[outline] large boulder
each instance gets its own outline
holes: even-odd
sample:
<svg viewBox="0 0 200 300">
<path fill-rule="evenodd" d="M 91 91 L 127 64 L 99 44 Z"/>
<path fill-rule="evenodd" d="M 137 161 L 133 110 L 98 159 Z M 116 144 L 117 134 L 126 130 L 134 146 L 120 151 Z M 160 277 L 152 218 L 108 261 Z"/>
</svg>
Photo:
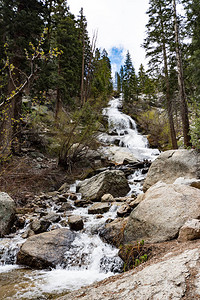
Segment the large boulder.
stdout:
<svg viewBox="0 0 200 300">
<path fill-rule="evenodd" d="M 166 151 L 160 154 L 157 159 L 153 162 L 149 170 L 145 181 L 143 187 L 144 192 L 150 187 L 156 183 L 161 180 L 166 183 L 173 183 L 178 177 L 191 178 L 200 178 L 200 153 L 196 150 L 188 150 L 182 149 L 180 150 L 172 150 Z"/>
<path fill-rule="evenodd" d="M 76 234 L 65 228 L 61 228 L 52 231 L 43 233 L 33 236 L 29 237 L 25 243 L 22 246 L 17 256 L 17 263 L 39 269 L 50 267 L 56 267 L 56 265 L 63 263 L 64 259 L 65 253 L 70 247 L 76 236 Z"/>
<path fill-rule="evenodd" d="M 13 224 L 15 215 L 15 205 L 14 201 L 7 193 L 1 192 L 0 193 L 0 237 L 2 237 L 5 235 L 10 233 L 10 230 Z"/>
<path fill-rule="evenodd" d="M 160 242 L 170 240 L 176 238 L 178 235 L 179 230 L 189 218 L 193 218 L 198 219 L 200 215 L 200 190 L 186 185 L 168 184 L 160 182 L 150 188 L 143 196 L 143 200 L 132 212 L 129 217 L 129 219 L 124 231 L 124 242 L 129 243 L 135 241 L 143 240 L 146 242 Z"/>
<path fill-rule="evenodd" d="M 95 176 L 94 176 L 79 183 L 78 188 L 78 192 L 82 194 L 82 197 L 93 201 L 101 201 L 101 198 L 104 194 L 109 193 L 113 195 L 113 197 L 125 196 L 129 191 L 130 189 L 126 178 L 123 172 L 118 170 L 107 170 Z"/>
</svg>

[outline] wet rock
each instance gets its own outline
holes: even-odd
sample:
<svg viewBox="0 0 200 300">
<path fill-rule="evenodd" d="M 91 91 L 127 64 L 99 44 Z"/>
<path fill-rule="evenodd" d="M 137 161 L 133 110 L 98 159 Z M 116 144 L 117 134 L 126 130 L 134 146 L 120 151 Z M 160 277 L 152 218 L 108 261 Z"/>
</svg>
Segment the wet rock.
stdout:
<svg viewBox="0 0 200 300">
<path fill-rule="evenodd" d="M 165 183 L 159 182 L 150 188 L 143 196 L 144 198 L 132 212 L 129 217 L 129 220 L 124 232 L 124 242 L 128 243 L 140 240 L 144 240 L 147 243 L 162 242 L 176 238 L 180 229 L 189 218 L 198 218 L 200 215 L 200 190 L 195 188 L 184 185 L 167 184 Z"/>
<path fill-rule="evenodd" d="M 70 187 L 69 184 L 65 183 L 58 189 L 58 191 L 64 193 L 62 192 L 67 192 L 68 191 Z"/>
<path fill-rule="evenodd" d="M 16 215 L 16 218 L 14 224 L 18 229 L 22 229 L 24 227 L 26 220 L 26 218 L 25 217 L 20 215 Z"/>
<path fill-rule="evenodd" d="M 172 150 L 166 151 L 160 154 L 157 159 L 153 162 L 149 170 L 143 186 L 143 191 L 145 191 L 153 185 L 159 181 L 162 181 L 169 184 L 173 183 L 176 179 L 180 177 L 189 178 L 200 178 L 200 152 L 193 150 L 188 150 L 182 149 L 180 150 Z"/>
<path fill-rule="evenodd" d="M 106 212 L 108 212 L 110 207 L 108 203 L 96 203 L 94 204 L 90 207 L 88 209 L 88 214 L 102 214 Z"/>
<path fill-rule="evenodd" d="M 57 229 L 52 231 L 39 234 L 28 238 L 26 242 L 22 246 L 19 251 L 17 257 L 17 263 L 20 264 L 29 266 L 37 269 L 41 269 L 49 267 L 56 267 L 56 265 L 61 264 L 64 260 L 65 253 L 70 247 L 76 236 L 76 234 L 65 228 L 60 228 L 62 229 Z"/>
<path fill-rule="evenodd" d="M 46 219 L 47 220 L 43 219 L 37 219 L 33 221 L 32 222 L 30 225 L 31 230 L 33 230 L 35 234 L 40 234 L 38 233 L 46 232 L 49 227 L 51 223 L 50 221 Z"/>
<path fill-rule="evenodd" d="M 130 214 L 132 210 L 130 206 L 128 204 L 124 204 L 120 206 L 117 211 L 117 215 L 120 217 L 124 217 L 129 215 Z"/>
<path fill-rule="evenodd" d="M 85 207 L 89 205 L 90 204 L 92 204 L 92 202 L 88 200 L 84 199 L 79 199 L 74 201 L 74 205 L 78 207 Z"/>
<path fill-rule="evenodd" d="M 126 226 L 128 219 L 128 218 L 118 218 L 106 224 L 99 230 L 99 234 L 106 242 L 116 246 L 119 247 L 119 245 L 123 242 L 123 238 L 124 228 Z"/>
<path fill-rule="evenodd" d="M 63 203 L 59 209 L 58 212 L 63 212 L 67 211 L 72 210 L 74 209 L 70 203 Z"/>
<path fill-rule="evenodd" d="M 64 195 L 58 195 L 58 201 L 61 202 L 67 202 L 67 197 Z"/>
<path fill-rule="evenodd" d="M 100 271 L 106 273 L 110 272 L 117 273 L 121 273 L 123 270 L 123 266 L 124 264 L 121 258 L 119 257 L 108 257 L 104 256 L 106 257 L 101 258 L 100 263 Z"/>
<path fill-rule="evenodd" d="M 178 241 L 182 242 L 189 241 L 193 240 L 198 239 L 200 238 L 200 220 L 196 219 L 190 219 L 192 220 L 188 220 L 181 228 L 179 232 Z"/>
<path fill-rule="evenodd" d="M 83 198 L 88 199 L 94 201 L 100 201 L 101 198 L 104 194 L 109 193 L 113 195 L 114 197 L 125 196 L 128 192 L 130 189 L 127 181 L 125 177 L 123 172 L 118 170 L 114 170 L 112 171 L 108 170 L 101 173 L 83 181 L 79 183 L 78 188 L 78 192 L 80 192 L 81 193 Z"/>
<path fill-rule="evenodd" d="M 69 225 L 71 230 L 73 230 L 77 231 L 82 230 L 84 225 L 83 221 L 81 217 L 77 215 L 73 215 L 69 217 L 68 220 Z"/>
<path fill-rule="evenodd" d="M 51 223 L 59 222 L 61 218 L 60 215 L 54 212 L 52 212 L 48 213 L 44 218 L 43 216 L 43 220 L 48 221 Z"/>
<path fill-rule="evenodd" d="M 10 233 L 10 231 L 15 219 L 15 205 L 14 201 L 7 193 L 1 192 L 0 193 L 0 237 L 2 237 L 5 235 Z"/>
<path fill-rule="evenodd" d="M 114 202 L 115 201 L 113 196 L 110 194 L 104 194 L 101 198 L 101 202 Z"/>
</svg>

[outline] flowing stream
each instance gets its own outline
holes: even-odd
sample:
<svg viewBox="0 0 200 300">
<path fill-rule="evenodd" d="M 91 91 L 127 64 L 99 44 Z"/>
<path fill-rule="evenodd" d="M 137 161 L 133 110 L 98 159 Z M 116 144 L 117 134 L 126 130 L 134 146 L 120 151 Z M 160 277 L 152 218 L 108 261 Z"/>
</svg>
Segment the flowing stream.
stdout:
<svg viewBox="0 0 200 300">
<path fill-rule="evenodd" d="M 0 239 L 0 299 L 51 299 L 55 298 L 63 293 L 100 280 L 113 275 L 122 270 L 122 262 L 118 255 L 118 249 L 103 242 L 97 234 L 99 228 L 109 219 L 114 219 L 116 216 L 117 206 L 112 205 L 109 211 L 100 218 L 88 214 L 88 207 L 82 208 L 75 207 L 73 200 L 67 200 L 75 208 L 69 213 L 82 216 L 84 223 L 84 230 L 78 233 L 70 249 L 65 253 L 66 263 L 65 267 L 59 266 L 51 270 L 34 270 L 16 265 L 16 255 L 19 250 L 21 244 L 26 240 L 22 238 L 22 234 L 27 230 L 29 223 L 25 224 L 25 227 L 13 235 Z M 122 104 L 122 99 L 111 99 L 108 107 L 104 109 L 103 114 L 108 117 L 109 133 L 99 134 L 100 141 L 104 143 L 103 152 L 111 159 L 119 163 L 124 155 L 131 161 L 149 159 L 153 160 L 159 154 L 158 150 L 148 148 L 148 142 L 146 138 L 138 133 L 136 126 L 135 121 L 120 111 Z M 129 194 L 134 193 L 139 194 L 142 190 L 140 182 L 144 179 L 144 175 L 141 170 L 137 170 L 127 178 L 131 188 Z M 58 207 L 52 202 L 49 206 L 49 211 L 57 211 Z M 76 192 L 76 182 L 71 188 L 71 192 Z M 62 221 L 56 225 L 61 228 Z M 82 196 L 78 194 L 79 199 Z"/>
</svg>

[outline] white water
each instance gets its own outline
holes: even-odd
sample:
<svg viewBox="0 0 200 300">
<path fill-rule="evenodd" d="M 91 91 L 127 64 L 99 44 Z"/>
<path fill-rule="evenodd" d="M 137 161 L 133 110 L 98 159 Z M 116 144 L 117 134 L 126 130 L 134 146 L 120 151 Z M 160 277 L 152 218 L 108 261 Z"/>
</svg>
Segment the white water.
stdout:
<svg viewBox="0 0 200 300">
<path fill-rule="evenodd" d="M 59 293 L 64 291 L 76 289 L 113 275 L 121 264 L 121 259 L 117 256 L 118 250 L 110 245 L 104 243 L 96 233 L 106 220 L 115 218 L 117 207 L 112 205 L 109 212 L 105 213 L 102 218 L 98 218 L 94 215 L 88 215 L 88 207 L 84 208 L 76 208 L 69 213 L 82 216 L 84 223 L 84 231 L 77 233 L 77 237 L 72 244 L 70 250 L 66 252 L 65 257 L 66 261 L 65 268 L 58 266 L 54 270 L 28 271 L 22 277 L 21 282 L 16 284 L 16 294 L 9 299 L 32 299 L 38 297 L 38 299 L 46 299 L 46 294 Z M 112 159 L 118 153 L 119 158 L 122 152 L 127 158 L 131 158 L 137 160 L 149 159 L 154 160 L 159 153 L 157 149 L 149 149 L 147 139 L 138 133 L 136 126 L 135 121 L 128 116 L 120 112 L 121 99 L 114 99 L 109 102 L 109 107 L 104 109 L 103 113 L 108 117 L 109 129 L 109 134 L 101 134 L 99 139 L 106 144 L 104 152 Z M 17 233 L 15 238 L 8 238 L 0 239 L 0 273 L 5 274 L 5 273 L 14 272 L 22 267 L 15 265 L 15 260 L 16 254 L 20 246 L 25 240 L 20 237 L 25 229 Z M 133 175 L 128 178 L 131 189 L 130 194 L 134 192 L 137 194 L 141 192 L 141 182 L 145 177 L 140 170 L 136 170 Z M 75 185 L 72 185 L 71 192 L 75 191 Z M 114 145 L 116 139 L 118 142 L 118 146 Z M 52 203 L 52 210 L 56 209 Z M 72 206 L 74 201 L 71 201 Z"/>
<path fill-rule="evenodd" d="M 107 116 L 109 125 L 109 134 L 102 134 L 99 136 L 99 140 L 109 145 L 108 147 L 105 147 L 105 151 L 108 156 L 110 155 L 111 159 L 116 157 L 116 152 L 122 153 L 126 153 L 126 157 L 132 158 L 134 157 L 139 160 L 147 159 L 150 160 L 154 160 L 159 153 L 158 149 L 150 149 L 148 146 L 148 142 L 147 138 L 138 133 L 135 121 L 129 116 L 121 112 L 120 109 L 122 106 L 122 101 L 122 98 L 112 99 L 109 103 L 109 107 L 105 108 L 103 112 L 104 115 Z M 117 140 L 118 146 L 114 145 Z M 116 162 L 122 162 L 117 159 Z M 115 156 L 112 156 L 114 152 Z"/>
</svg>

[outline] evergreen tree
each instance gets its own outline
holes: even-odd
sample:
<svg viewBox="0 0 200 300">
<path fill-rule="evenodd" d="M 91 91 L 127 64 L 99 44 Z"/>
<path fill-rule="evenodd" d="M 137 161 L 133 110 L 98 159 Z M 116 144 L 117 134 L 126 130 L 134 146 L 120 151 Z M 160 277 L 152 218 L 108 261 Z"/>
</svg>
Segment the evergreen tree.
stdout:
<svg viewBox="0 0 200 300">
<path fill-rule="evenodd" d="M 168 58 L 169 54 L 172 55 L 170 52 L 172 44 L 174 39 L 174 35 L 172 13 L 173 13 L 171 0 L 150 0 L 150 6 L 147 12 L 149 19 L 147 26 L 147 36 L 144 43 L 144 47 L 147 53 L 147 57 L 151 57 L 150 64 L 151 69 L 160 70 L 162 66 L 164 71 L 165 84 L 165 88 L 164 90 L 166 98 L 168 116 L 172 143 L 172 146 L 175 150 L 177 147 L 177 143 L 175 130 L 173 116 L 173 110 L 172 99 L 170 95 L 169 67 L 169 62 Z"/>
<path fill-rule="evenodd" d="M 20 127 L 20 123 L 22 100 L 22 93 L 16 93 L 16 97 L 8 97 L 18 90 L 22 82 L 28 68 L 26 57 L 24 49 L 30 49 L 29 44 L 33 44 L 39 40 L 43 29 L 44 6 L 42 1 L 32 0 L 20 0 L 14 1 L 8 0 L 4 0 L 0 2 L 0 51 L 1 69 L 3 69 L 4 73 L 1 78 L 7 78 L 7 83 L 3 88 L 4 91 L 2 101 L 0 108 L 1 114 L 1 131 L 0 138 L 1 156 L 7 156 L 12 148 L 13 151 L 20 151 L 20 135 L 21 131 Z M 7 44 L 7 53 L 5 56 L 5 44 Z M 3 68 L 6 63 L 7 59 L 7 67 Z M 34 76 L 31 77 L 33 80 Z"/>
<path fill-rule="evenodd" d="M 134 69 L 129 51 L 127 51 L 126 57 L 123 69 L 123 78 L 122 89 L 124 97 L 124 99 L 126 102 L 130 102 L 138 92 L 137 87 L 137 78 L 135 73 L 135 69 Z"/>
</svg>

